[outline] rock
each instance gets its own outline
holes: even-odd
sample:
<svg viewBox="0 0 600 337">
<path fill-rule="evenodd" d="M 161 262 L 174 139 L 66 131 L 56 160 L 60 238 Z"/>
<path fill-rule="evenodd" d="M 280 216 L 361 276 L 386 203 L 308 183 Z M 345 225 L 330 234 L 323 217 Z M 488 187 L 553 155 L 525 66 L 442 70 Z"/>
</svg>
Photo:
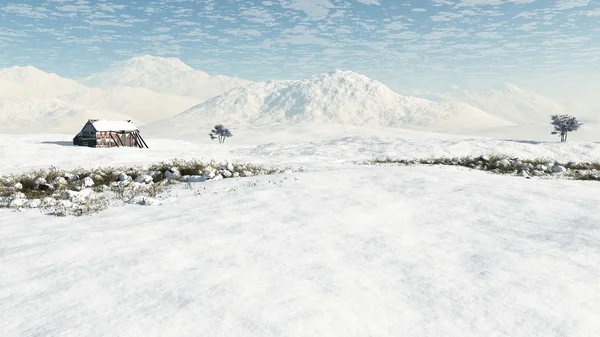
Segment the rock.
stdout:
<svg viewBox="0 0 600 337">
<path fill-rule="evenodd" d="M 187 181 L 188 182 L 203 182 L 207 180 L 208 178 L 206 176 L 202 175 L 194 175 L 189 177 Z"/>
<path fill-rule="evenodd" d="M 567 171 L 567 169 L 565 167 L 558 165 L 552 167 L 552 171 L 556 173 L 562 173 Z"/>
<path fill-rule="evenodd" d="M 252 171 L 247 170 L 243 170 L 241 176 L 244 177 L 250 177 L 254 175 Z"/>
<path fill-rule="evenodd" d="M 233 172 L 233 177 L 236 178 L 240 176 L 240 173 L 238 172 Z"/>
<path fill-rule="evenodd" d="M 36 178 L 35 182 L 36 186 L 42 185 L 43 184 L 47 184 L 47 183 L 46 179 L 42 177 L 37 177 L 39 178 Z"/>
<path fill-rule="evenodd" d="M 233 174 L 230 170 L 224 169 L 226 170 L 221 170 L 220 174 L 224 177 L 227 178 L 229 178 L 233 176 Z"/>
<path fill-rule="evenodd" d="M 173 180 L 179 180 L 182 176 L 178 168 L 173 167 L 173 168 L 168 169 L 164 172 L 164 176 L 166 179 Z"/>
<path fill-rule="evenodd" d="M 95 185 L 94 180 L 90 177 L 86 177 L 81 180 L 83 188 L 84 187 L 93 187 Z"/>
<path fill-rule="evenodd" d="M 53 206 L 57 204 L 57 200 L 53 198 L 49 197 L 46 197 L 41 200 L 41 205 L 44 206 Z"/>
<path fill-rule="evenodd" d="M 23 187 L 24 186 L 20 183 L 17 183 L 13 185 L 13 190 L 21 190 Z"/>
<path fill-rule="evenodd" d="M 220 174 L 218 174 L 214 176 L 211 180 L 217 181 L 215 180 L 221 180 L 225 178 Z"/>
<path fill-rule="evenodd" d="M 79 176 L 75 174 L 67 173 L 65 173 L 64 177 L 67 181 L 68 182 L 73 183 L 79 180 Z"/>
<path fill-rule="evenodd" d="M 122 172 L 117 175 L 117 181 L 121 182 L 126 181 L 131 181 L 132 179 L 132 177 Z"/>
<path fill-rule="evenodd" d="M 203 173 L 203 177 L 204 176 L 208 179 L 213 179 L 216 175 L 214 171 L 205 170 Z"/>
<path fill-rule="evenodd" d="M 41 200 L 39 199 L 34 199 L 30 200 L 27 200 L 25 204 L 26 207 L 31 208 L 36 208 L 40 207 L 41 203 Z"/>
<path fill-rule="evenodd" d="M 12 198 L 8 197 L 0 197 L 0 208 L 5 208 L 9 207 L 10 203 L 12 200 Z"/>
<path fill-rule="evenodd" d="M 80 192 L 71 190 L 63 190 L 61 194 L 61 199 L 66 200 L 71 200 L 78 197 Z"/>
<path fill-rule="evenodd" d="M 24 207 L 27 201 L 27 199 L 24 199 L 18 198 L 16 199 L 12 199 L 14 200 L 10 201 L 9 206 L 11 208 L 19 208 Z"/>
<path fill-rule="evenodd" d="M 138 183 L 150 184 L 154 182 L 154 178 L 152 176 L 148 175 L 142 175 L 138 177 L 137 177 L 135 181 Z"/>
<path fill-rule="evenodd" d="M 506 168 L 512 165 L 511 161 L 509 159 L 505 158 L 500 160 L 495 163 L 495 166 L 499 168 Z"/>
<path fill-rule="evenodd" d="M 234 170 L 234 166 L 231 162 L 227 162 L 225 167 L 227 171 L 233 172 Z"/>
<path fill-rule="evenodd" d="M 161 172 L 159 171 L 151 171 L 147 173 L 152 177 L 152 178 L 157 180 L 161 180 L 162 176 L 163 176 Z"/>
<path fill-rule="evenodd" d="M 528 178 L 529 176 L 529 174 L 524 170 L 522 170 L 518 172 L 517 175 L 518 176 Z"/>
<path fill-rule="evenodd" d="M 53 206 L 57 204 L 57 200 L 51 197 L 46 197 L 42 199 L 41 200 L 41 205 L 44 206 Z"/>
<path fill-rule="evenodd" d="M 54 179 L 53 183 L 57 186 L 62 186 L 67 185 L 67 180 L 63 177 L 58 177 Z"/>
<path fill-rule="evenodd" d="M 539 171 L 545 171 L 549 168 L 547 166 L 540 164 L 539 164 L 535 166 L 535 169 Z"/>
</svg>

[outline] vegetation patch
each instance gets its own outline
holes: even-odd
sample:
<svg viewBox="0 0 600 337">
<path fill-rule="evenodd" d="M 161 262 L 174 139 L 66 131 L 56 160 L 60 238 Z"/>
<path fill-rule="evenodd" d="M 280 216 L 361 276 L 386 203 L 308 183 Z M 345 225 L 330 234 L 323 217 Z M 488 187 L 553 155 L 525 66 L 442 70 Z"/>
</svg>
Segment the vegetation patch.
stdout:
<svg viewBox="0 0 600 337">
<path fill-rule="evenodd" d="M 55 167 L 8 175 L 0 175 L 0 208 L 12 208 L 18 210 L 25 208 L 37 208 L 59 216 L 92 214 L 106 209 L 115 200 L 141 205 L 152 205 L 160 202 L 156 199 L 171 186 L 182 182 L 193 183 L 214 180 L 292 172 L 292 169 L 281 169 L 245 163 L 217 162 L 202 162 L 194 160 L 185 160 L 175 159 L 147 166 L 125 167 L 105 167 L 93 169 L 78 168 L 71 170 L 61 170 Z"/>
<path fill-rule="evenodd" d="M 562 177 L 566 179 L 583 180 L 595 180 L 600 181 L 600 162 L 567 162 L 565 163 L 545 158 L 527 159 L 522 159 L 505 156 L 488 156 L 484 155 L 477 157 L 460 157 L 446 158 L 400 159 L 389 158 L 377 159 L 360 163 L 364 165 L 383 165 L 387 164 L 402 165 L 439 165 L 460 166 L 478 170 L 487 171 L 492 173 L 517 175 L 528 178 L 536 177 L 545 178 Z"/>
</svg>

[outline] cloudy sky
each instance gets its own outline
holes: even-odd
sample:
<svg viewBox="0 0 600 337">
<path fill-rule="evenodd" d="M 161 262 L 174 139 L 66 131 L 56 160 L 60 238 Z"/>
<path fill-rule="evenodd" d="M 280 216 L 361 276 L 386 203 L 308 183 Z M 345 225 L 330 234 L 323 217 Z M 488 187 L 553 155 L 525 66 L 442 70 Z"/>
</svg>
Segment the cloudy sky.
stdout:
<svg viewBox="0 0 600 337">
<path fill-rule="evenodd" d="M 506 82 L 547 90 L 580 92 L 581 88 L 600 85 L 600 0 L 423 0 L 415 1 L 393 0 L 171 0 L 149 1 L 99 0 L 2 0 L 0 4 L 0 67 L 30 65 L 68 77 L 77 78 L 99 71 L 116 61 L 143 54 L 177 57 L 195 68 L 214 74 L 221 74 L 255 80 L 299 78 L 334 69 L 349 69 L 379 80 L 398 91 L 416 89 L 433 90 L 454 85 L 469 86 Z"/>
</svg>

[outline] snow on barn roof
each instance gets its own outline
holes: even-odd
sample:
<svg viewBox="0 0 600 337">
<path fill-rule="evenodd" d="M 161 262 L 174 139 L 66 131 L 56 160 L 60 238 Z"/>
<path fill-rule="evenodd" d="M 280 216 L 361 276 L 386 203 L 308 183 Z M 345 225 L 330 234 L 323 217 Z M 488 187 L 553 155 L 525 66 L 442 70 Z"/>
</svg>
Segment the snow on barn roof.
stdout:
<svg viewBox="0 0 600 337">
<path fill-rule="evenodd" d="M 93 125 L 97 132 L 118 131 L 136 131 L 139 129 L 130 121 L 123 120 L 119 121 L 95 120 L 88 121 Z"/>
</svg>

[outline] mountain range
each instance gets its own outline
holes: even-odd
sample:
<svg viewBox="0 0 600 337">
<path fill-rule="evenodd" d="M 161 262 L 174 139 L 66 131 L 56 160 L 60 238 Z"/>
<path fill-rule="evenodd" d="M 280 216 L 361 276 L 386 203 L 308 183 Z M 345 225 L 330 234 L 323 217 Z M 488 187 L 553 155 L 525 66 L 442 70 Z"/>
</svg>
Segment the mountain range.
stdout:
<svg viewBox="0 0 600 337">
<path fill-rule="evenodd" d="M 144 55 L 115 63 L 104 71 L 76 81 L 29 66 L 0 69 L 0 132 L 59 132 L 74 133 L 89 118 L 129 118 L 150 131 L 186 130 L 193 131 L 200 125 L 223 123 L 230 125 L 260 125 L 276 123 L 330 123 L 377 127 L 397 127 L 446 131 L 455 131 L 525 124 L 547 119 L 550 114 L 565 110 L 562 105 L 553 100 L 510 84 L 478 91 L 458 90 L 442 93 L 420 92 L 418 97 L 398 94 L 380 82 L 351 71 L 336 70 L 297 80 L 258 82 L 218 75 L 211 75 L 192 68 L 178 59 Z"/>
<path fill-rule="evenodd" d="M 425 99 L 397 94 L 381 83 L 355 72 L 336 70 L 328 73 L 318 74 L 302 80 L 275 81 L 254 83 L 242 88 L 236 88 L 193 107 L 176 116 L 147 126 L 149 130 L 162 129 L 193 130 L 199 125 L 219 123 L 225 123 L 229 125 L 260 125 L 278 123 L 327 123 L 377 127 L 408 127 L 434 129 L 467 129 L 474 126 L 479 127 L 506 126 L 512 124 L 480 109 L 460 102 L 435 102 Z"/>
</svg>

